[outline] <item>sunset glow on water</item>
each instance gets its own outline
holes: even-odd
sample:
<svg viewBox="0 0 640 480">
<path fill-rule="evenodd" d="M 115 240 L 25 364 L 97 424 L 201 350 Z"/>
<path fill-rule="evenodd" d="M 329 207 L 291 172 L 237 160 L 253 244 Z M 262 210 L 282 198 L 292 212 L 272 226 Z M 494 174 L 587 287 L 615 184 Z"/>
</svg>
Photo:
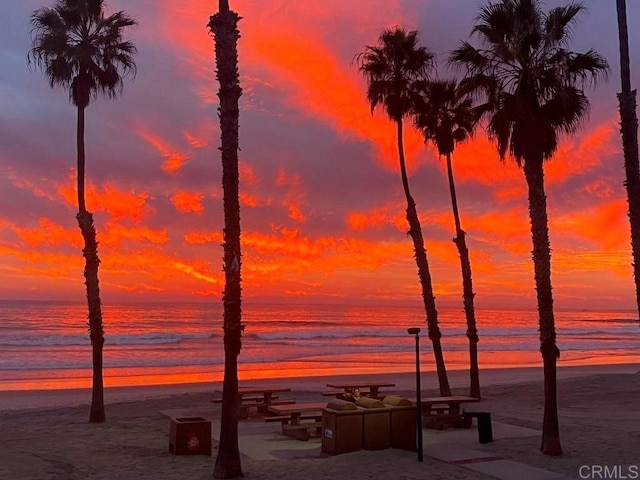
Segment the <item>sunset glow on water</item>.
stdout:
<svg viewBox="0 0 640 480">
<path fill-rule="evenodd" d="M 408 326 L 421 326 L 421 370 L 435 370 L 421 308 L 393 307 L 246 305 L 244 318 L 247 325 L 240 359 L 240 380 L 285 377 L 326 376 L 348 374 L 410 372 L 415 370 L 415 342 L 405 331 Z M 105 386 L 119 386 L 221 381 L 224 359 L 221 331 L 221 309 L 218 305 L 165 303 L 144 305 L 125 305 L 105 307 Z M 91 350 L 84 320 L 86 307 L 78 304 L 50 303 L 0 302 L 0 390 L 90 387 Z M 562 352 L 559 365 L 584 365 L 639 362 L 637 348 L 640 332 L 631 312 L 558 312 L 557 317 L 558 343 Z M 481 368 L 509 368 L 541 365 L 536 312 L 513 310 L 480 310 L 477 315 L 480 335 L 479 352 Z M 440 320 L 447 369 L 456 370 L 468 368 L 468 346 L 463 315 L 458 309 L 441 309 Z"/>
</svg>

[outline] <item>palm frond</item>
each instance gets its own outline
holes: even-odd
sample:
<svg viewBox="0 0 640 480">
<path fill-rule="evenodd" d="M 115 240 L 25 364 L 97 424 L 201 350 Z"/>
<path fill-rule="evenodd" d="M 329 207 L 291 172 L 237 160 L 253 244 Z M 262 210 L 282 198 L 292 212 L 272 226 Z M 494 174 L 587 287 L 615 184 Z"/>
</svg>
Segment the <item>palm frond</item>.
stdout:
<svg viewBox="0 0 640 480">
<path fill-rule="evenodd" d="M 483 7 L 472 32 L 481 42 L 480 49 L 465 41 L 449 55 L 449 62 L 467 74 L 460 84 L 460 88 L 482 102 L 473 109 L 477 116 L 489 118 L 487 129 L 491 138 L 496 141 L 500 155 L 503 159 L 508 151 L 519 164 L 526 158 L 542 159 L 551 157 L 557 148 L 559 134 L 576 132 L 588 114 L 589 102 L 580 88 L 589 80 L 593 87 L 599 79 L 606 79 L 609 67 L 605 59 L 593 50 L 582 53 L 573 52 L 567 48 L 576 19 L 586 8 L 580 3 L 574 2 L 546 13 L 540 10 L 540 0 L 500 0 Z"/>
<path fill-rule="evenodd" d="M 464 141 L 471 136 L 479 117 L 473 108 L 472 101 L 464 91 L 460 89 L 458 83 L 454 80 L 438 80 L 424 83 L 420 85 L 420 99 L 414 103 L 413 112 L 414 124 L 423 134 L 425 142 L 433 142 L 441 155 L 451 154 L 454 150 L 456 144 Z"/>
<path fill-rule="evenodd" d="M 571 56 L 567 63 L 567 70 L 573 79 L 583 82 L 589 80 L 592 87 L 594 87 L 600 79 L 607 80 L 609 71 L 609 65 L 605 58 L 592 49 L 582 54 L 578 53 Z"/>
<path fill-rule="evenodd" d="M 353 57 L 360 71 L 367 81 L 367 97 L 372 113 L 380 104 L 389 117 L 395 120 L 401 119 L 408 114 L 415 97 L 416 85 L 428 77 L 434 66 L 434 54 L 425 47 L 419 46 L 417 31 L 406 32 L 402 27 L 396 27 L 392 29 L 386 29 L 381 33 L 376 46 L 366 46 L 364 51 Z"/>
<path fill-rule="evenodd" d="M 575 21 L 575 17 L 586 9 L 582 3 L 572 3 L 566 6 L 554 8 L 547 16 L 545 24 L 545 35 L 549 45 L 563 44 L 570 40 L 572 32 L 572 28 Z"/>
<path fill-rule="evenodd" d="M 137 25 L 136 20 L 120 11 L 106 17 L 104 11 L 105 5 L 103 0 L 59 0 L 50 8 L 45 7 L 33 13 L 31 19 L 32 48 L 27 55 L 27 65 L 34 65 L 44 71 L 52 87 L 57 86 L 68 88 L 71 102 L 77 105 L 86 106 L 91 98 L 96 98 L 99 93 L 108 98 L 113 98 L 123 89 L 123 76 L 131 74 L 135 77 L 136 69 L 134 56 L 137 52 L 135 45 L 122 39 L 123 29 Z"/>
</svg>

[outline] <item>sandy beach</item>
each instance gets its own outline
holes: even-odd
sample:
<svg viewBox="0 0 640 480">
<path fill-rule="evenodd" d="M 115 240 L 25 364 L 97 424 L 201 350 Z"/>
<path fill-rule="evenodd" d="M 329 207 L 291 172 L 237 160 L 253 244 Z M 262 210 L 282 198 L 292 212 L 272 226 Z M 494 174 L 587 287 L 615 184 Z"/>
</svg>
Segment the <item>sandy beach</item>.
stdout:
<svg viewBox="0 0 640 480">
<path fill-rule="evenodd" d="M 415 453 L 394 449 L 356 452 L 333 456 L 321 455 L 319 438 L 304 442 L 281 436 L 279 424 L 267 423 L 257 416 L 240 422 L 240 443 L 243 471 L 247 478 L 266 479 L 424 479 L 479 479 L 506 478 L 481 467 L 497 464 L 514 465 L 514 478 L 637 478 L 640 473 L 640 364 L 566 367 L 559 370 L 559 401 L 561 438 L 564 454 L 560 457 L 548 457 L 539 453 L 543 398 L 541 368 L 488 370 L 481 373 L 483 399 L 478 405 L 493 416 L 494 442 L 479 444 L 475 423 L 471 429 L 424 430 L 424 462 L 418 462 Z M 85 390 L 65 390 L 0 392 L 0 478 L 18 480 L 55 479 L 212 479 L 219 428 L 220 406 L 211 402 L 218 384 L 186 384 L 164 386 L 112 388 L 106 390 L 107 422 L 103 424 L 88 424 L 89 393 Z M 159 412 L 168 410 L 181 411 L 205 415 L 212 419 L 213 456 L 176 456 L 169 453 L 169 419 Z M 316 377 L 307 378 L 259 380 L 250 383 L 286 385 L 293 390 L 282 395 L 300 402 L 319 402 L 328 381 L 346 377 Z M 411 397 L 415 391 L 415 378 L 412 374 L 373 375 L 395 383 L 394 393 Z M 455 393 L 466 394 L 467 372 L 451 371 L 450 380 Z M 474 452 L 476 461 L 451 461 L 445 452 Z M 425 394 L 436 394 L 434 374 L 423 374 Z M 530 476 L 518 474 L 517 468 L 524 468 Z M 498 461 L 483 463 L 487 458 Z"/>
</svg>

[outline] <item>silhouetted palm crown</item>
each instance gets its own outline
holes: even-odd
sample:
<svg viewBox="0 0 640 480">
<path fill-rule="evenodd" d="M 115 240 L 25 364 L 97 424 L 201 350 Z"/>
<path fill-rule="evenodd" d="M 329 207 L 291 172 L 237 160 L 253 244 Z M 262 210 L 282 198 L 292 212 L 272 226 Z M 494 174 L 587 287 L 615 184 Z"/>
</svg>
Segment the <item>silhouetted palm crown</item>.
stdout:
<svg viewBox="0 0 640 480">
<path fill-rule="evenodd" d="M 418 46 L 417 31 L 406 32 L 403 28 L 385 29 L 380 37 L 378 46 L 366 46 L 365 51 L 357 57 L 360 70 L 367 80 L 367 98 L 371 106 L 372 112 L 380 103 L 391 119 L 398 121 L 408 114 L 415 99 L 415 91 L 416 83 L 425 79 L 433 66 L 433 54 L 425 47 Z"/>
<path fill-rule="evenodd" d="M 461 89 L 455 80 L 438 80 L 424 83 L 419 86 L 420 97 L 414 107 L 414 125 L 423 132 L 426 141 L 432 141 L 436 146 L 440 155 L 452 154 L 456 144 L 464 141 L 469 138 L 478 119 L 478 110 L 474 110 L 472 99 Z"/>
<path fill-rule="evenodd" d="M 468 77 L 465 82 L 469 87 L 484 92 L 486 103 L 478 107 L 482 113 L 490 114 L 488 128 L 490 136 L 497 141 L 499 152 L 503 159 L 508 150 L 517 162 L 549 159 L 557 149 L 559 133 L 573 133 L 588 114 L 589 102 L 580 87 L 589 78 L 593 84 L 602 76 L 606 76 L 609 64 L 594 49 L 580 54 L 566 49 L 576 16 L 585 9 L 582 4 L 574 3 L 553 9 L 547 14 L 539 10 L 535 0 L 504 0 L 499 3 L 491 4 L 481 9 L 477 24 L 472 31 L 482 42 L 484 48 L 477 48 L 466 42 L 451 53 L 450 63 L 467 69 Z"/>
<path fill-rule="evenodd" d="M 83 108 L 100 93 L 112 99 L 122 89 L 123 83 L 121 74 L 135 73 L 135 64 L 132 56 L 137 52 L 135 46 L 130 42 L 122 40 L 122 29 L 138 23 L 121 11 L 105 17 L 103 11 L 103 0 L 60 0 L 50 8 L 43 8 L 35 12 L 31 18 L 33 46 L 28 55 L 28 59 L 44 69 L 51 86 L 69 87 L 70 100 L 74 105 Z"/>
</svg>

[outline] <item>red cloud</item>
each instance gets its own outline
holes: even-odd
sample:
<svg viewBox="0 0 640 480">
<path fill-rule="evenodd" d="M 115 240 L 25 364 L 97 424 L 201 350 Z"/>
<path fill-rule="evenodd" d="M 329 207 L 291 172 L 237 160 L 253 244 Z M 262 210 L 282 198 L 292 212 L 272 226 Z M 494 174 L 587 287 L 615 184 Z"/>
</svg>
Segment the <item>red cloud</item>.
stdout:
<svg viewBox="0 0 640 480">
<path fill-rule="evenodd" d="M 161 230 L 155 230 L 145 227 L 128 227 L 112 222 L 108 222 L 104 231 L 100 232 L 99 239 L 102 244 L 112 247 L 119 247 L 123 240 L 128 240 L 136 243 L 147 242 L 154 244 L 166 244 L 169 240 L 167 231 L 165 229 Z"/>
<path fill-rule="evenodd" d="M 174 148 L 168 145 L 160 136 L 154 135 L 144 129 L 138 128 L 137 134 L 155 148 L 165 160 L 161 165 L 161 169 L 167 173 L 172 174 L 178 174 L 186 162 L 190 155 L 178 151 Z"/>
<path fill-rule="evenodd" d="M 254 195 L 244 192 L 240 192 L 239 197 L 241 205 L 251 208 L 256 208 L 262 206 L 266 206 L 272 204 L 271 199 L 262 199 L 256 195 Z"/>
<path fill-rule="evenodd" d="M 110 214 L 113 218 L 127 218 L 138 223 L 144 217 L 147 209 L 146 204 L 149 197 L 147 193 L 124 192 L 119 190 L 115 187 L 108 184 L 103 185 L 100 189 L 92 184 L 86 185 L 86 201 L 88 210 L 95 212 L 98 211 L 105 211 Z M 68 204 L 77 208 L 77 194 L 75 180 L 66 185 L 59 185 L 57 188 L 58 192 Z"/>
<path fill-rule="evenodd" d="M 49 219 L 43 217 L 39 219 L 39 226 L 35 228 L 25 228 L 15 227 L 14 229 L 19 238 L 33 247 L 43 245 L 57 245 L 70 244 L 76 247 L 80 247 L 82 243 L 82 238 L 79 229 L 69 229 L 55 223 Z"/>
<path fill-rule="evenodd" d="M 254 170 L 252 166 L 247 163 L 243 161 L 240 161 L 239 166 L 240 178 L 240 182 L 242 185 L 246 185 L 250 186 L 255 185 L 261 182 L 261 179 L 257 175 Z"/>
<path fill-rule="evenodd" d="M 204 212 L 204 206 L 202 202 L 204 197 L 204 194 L 196 192 L 179 191 L 172 195 L 170 199 L 176 210 L 182 213 L 200 213 Z"/>
</svg>

